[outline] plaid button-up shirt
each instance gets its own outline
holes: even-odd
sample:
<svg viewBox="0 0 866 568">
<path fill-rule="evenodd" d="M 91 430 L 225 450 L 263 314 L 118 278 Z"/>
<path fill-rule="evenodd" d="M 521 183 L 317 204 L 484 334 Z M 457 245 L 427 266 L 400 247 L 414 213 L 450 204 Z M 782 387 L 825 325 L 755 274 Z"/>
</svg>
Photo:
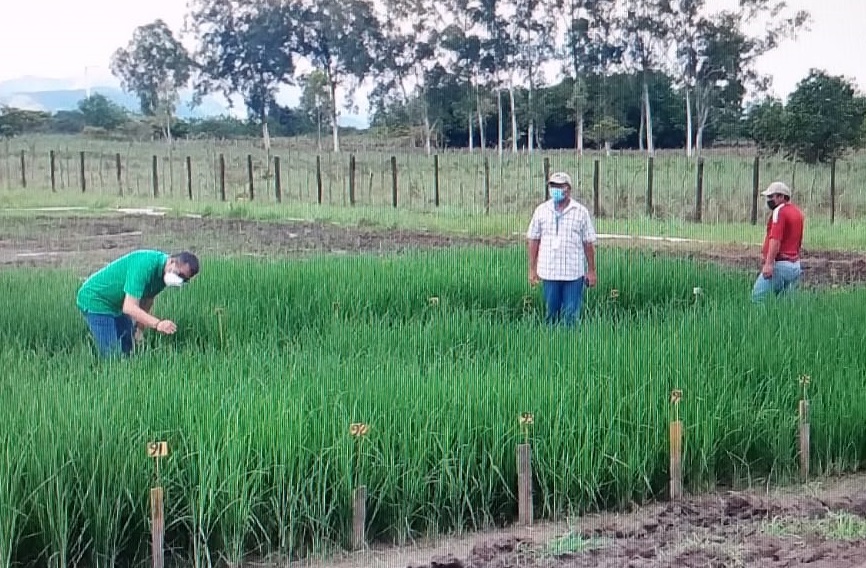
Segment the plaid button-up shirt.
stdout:
<svg viewBox="0 0 866 568">
<path fill-rule="evenodd" d="M 561 212 L 557 211 L 552 200 L 545 201 L 536 208 L 531 219 L 527 233 L 527 239 L 540 240 L 537 269 L 538 277 L 544 280 L 562 280 L 566 281 L 577 280 L 585 275 L 586 267 L 586 257 L 583 247 L 584 243 L 596 243 L 597 237 L 591 217 L 586 207 L 571 198 L 568 204 Z"/>
</svg>

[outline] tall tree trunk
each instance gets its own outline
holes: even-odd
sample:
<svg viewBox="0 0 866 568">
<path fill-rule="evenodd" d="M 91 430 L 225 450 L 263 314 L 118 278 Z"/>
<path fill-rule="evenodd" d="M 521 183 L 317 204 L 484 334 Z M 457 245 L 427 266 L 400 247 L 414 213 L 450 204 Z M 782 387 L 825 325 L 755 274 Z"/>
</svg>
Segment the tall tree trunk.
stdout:
<svg viewBox="0 0 866 568">
<path fill-rule="evenodd" d="M 504 119 L 503 114 L 502 89 L 497 87 L 497 104 L 498 126 L 498 136 L 497 134 L 498 141 L 497 146 L 499 157 L 501 158 L 503 154 Z"/>
<path fill-rule="evenodd" d="M 267 159 L 266 166 L 266 175 L 270 174 L 271 139 L 269 134 L 268 117 L 269 116 L 267 105 L 265 105 L 263 109 L 261 118 L 262 122 L 262 130 L 263 140 L 266 152 Z"/>
<path fill-rule="evenodd" d="M 582 110 L 581 111 L 576 122 L 576 143 L 578 154 L 582 156 L 584 152 L 584 139 L 585 121 Z"/>
<path fill-rule="evenodd" d="M 643 152 L 645 148 L 645 136 L 646 114 L 646 110 L 644 106 L 643 102 L 641 102 L 640 107 L 640 115 L 639 136 L 638 140 L 639 144 L 639 151 Z"/>
<path fill-rule="evenodd" d="M 530 155 L 533 153 L 535 138 L 535 115 L 533 105 L 533 100 L 534 82 L 532 78 L 532 69 L 530 69 L 530 75 L 528 94 L 528 109 L 529 117 L 527 137 L 528 151 Z"/>
<path fill-rule="evenodd" d="M 653 136 L 652 119 L 651 106 L 649 96 L 648 85 L 644 76 L 643 83 L 643 94 L 644 104 L 646 111 L 646 131 L 647 151 L 650 156 L 654 156 L 654 147 Z"/>
<path fill-rule="evenodd" d="M 473 130 L 474 122 L 474 118 L 471 111 L 467 113 L 468 117 L 468 128 L 469 140 L 468 138 L 469 146 L 469 151 L 471 154 L 474 150 L 474 128 Z"/>
<path fill-rule="evenodd" d="M 480 148 L 483 153 L 486 148 L 486 137 L 484 119 L 482 109 L 481 97 L 480 93 L 480 89 L 476 89 L 476 108 L 479 132 L 480 142 Z"/>
<path fill-rule="evenodd" d="M 518 153 L 518 127 L 516 115 L 516 105 L 513 82 L 509 85 L 510 108 L 512 137 L 512 153 Z"/>
<path fill-rule="evenodd" d="M 317 151 L 321 152 L 322 148 L 322 115 L 321 108 L 319 104 L 317 104 L 316 111 L 317 117 Z"/>
<path fill-rule="evenodd" d="M 340 152 L 338 127 L 337 118 L 336 91 L 336 81 L 332 78 L 330 73 L 328 73 L 329 84 L 330 88 L 331 104 L 332 136 L 333 134 L 333 150 L 336 154 Z"/>
<path fill-rule="evenodd" d="M 686 128 L 686 153 L 687 157 L 692 157 L 693 141 L 693 124 L 692 109 L 689 86 L 687 86 L 685 90 L 686 120 L 687 123 Z"/>
<path fill-rule="evenodd" d="M 429 114 L 429 109 L 425 102 L 424 107 L 424 117 L 423 115 L 424 125 L 425 149 L 428 156 L 432 154 L 432 146 L 431 141 L 432 135 Z"/>
<path fill-rule="evenodd" d="M 699 112 L 697 130 L 695 142 L 695 155 L 698 159 L 702 154 L 703 136 L 707 122 L 709 113 L 709 108 L 706 104 L 700 109 L 695 108 Z"/>
</svg>

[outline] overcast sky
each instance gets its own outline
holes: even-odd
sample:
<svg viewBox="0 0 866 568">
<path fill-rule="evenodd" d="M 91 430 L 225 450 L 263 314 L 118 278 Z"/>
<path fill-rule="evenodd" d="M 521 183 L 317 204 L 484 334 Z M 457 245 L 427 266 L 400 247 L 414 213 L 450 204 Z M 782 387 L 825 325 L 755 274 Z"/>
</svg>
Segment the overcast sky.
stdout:
<svg viewBox="0 0 866 568">
<path fill-rule="evenodd" d="M 162 17 L 176 33 L 182 28 L 187 0 L 76 0 L 25 0 L 6 3 L 0 25 L 0 81 L 29 75 L 52 78 L 76 78 L 83 87 L 86 67 L 92 83 L 117 85 L 109 72 L 108 62 L 113 50 L 127 43 L 136 27 Z M 808 8 L 813 16 L 812 31 L 803 35 L 794 43 L 788 42 L 774 52 L 764 57 L 760 64 L 761 71 L 772 73 L 774 92 L 784 97 L 793 89 L 797 81 L 804 77 L 810 67 L 823 68 L 834 74 L 842 74 L 854 78 L 861 89 L 866 90 L 866 34 L 862 31 L 866 18 L 866 0 L 788 0 L 791 8 Z M 730 4 L 734 0 L 708 0 L 711 8 Z"/>
</svg>

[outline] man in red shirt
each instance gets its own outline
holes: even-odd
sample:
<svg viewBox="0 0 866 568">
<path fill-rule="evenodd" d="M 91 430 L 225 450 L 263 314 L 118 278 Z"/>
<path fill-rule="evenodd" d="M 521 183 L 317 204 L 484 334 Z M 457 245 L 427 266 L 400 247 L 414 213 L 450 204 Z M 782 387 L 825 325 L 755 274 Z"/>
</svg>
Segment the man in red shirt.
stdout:
<svg viewBox="0 0 866 568">
<path fill-rule="evenodd" d="M 759 303 L 771 291 L 777 296 L 786 294 L 796 288 L 802 273 L 800 254 L 804 229 L 804 215 L 800 208 L 791 203 L 791 190 L 785 183 L 776 181 L 770 184 L 761 195 L 767 198 L 767 206 L 773 211 L 767 221 L 766 234 L 762 248 L 762 269 L 753 286 L 752 295 L 753 302 Z"/>
</svg>

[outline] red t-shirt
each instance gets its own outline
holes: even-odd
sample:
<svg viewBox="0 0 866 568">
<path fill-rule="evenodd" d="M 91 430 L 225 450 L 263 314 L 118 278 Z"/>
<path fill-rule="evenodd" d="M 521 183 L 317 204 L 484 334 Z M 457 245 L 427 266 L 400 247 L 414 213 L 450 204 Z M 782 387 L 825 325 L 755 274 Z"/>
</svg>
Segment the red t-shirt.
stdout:
<svg viewBox="0 0 866 568">
<path fill-rule="evenodd" d="M 784 203 L 775 208 L 767 221 L 767 230 L 761 253 L 765 256 L 769 247 L 770 238 L 780 240 L 779 252 L 775 260 L 795 261 L 799 260 L 804 226 L 804 216 L 801 210 L 795 205 L 791 203 Z"/>
</svg>

